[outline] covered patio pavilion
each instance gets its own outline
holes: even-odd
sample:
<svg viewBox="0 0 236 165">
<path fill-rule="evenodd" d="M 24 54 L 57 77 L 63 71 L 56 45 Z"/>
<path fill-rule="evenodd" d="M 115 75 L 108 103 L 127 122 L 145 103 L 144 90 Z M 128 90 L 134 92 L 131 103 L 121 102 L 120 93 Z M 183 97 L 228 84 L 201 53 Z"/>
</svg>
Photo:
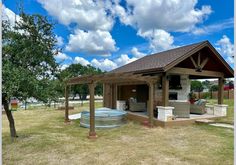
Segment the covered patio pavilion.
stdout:
<svg viewBox="0 0 236 165">
<path fill-rule="evenodd" d="M 94 89 L 97 83 L 103 83 L 103 107 L 116 108 L 117 94 L 117 85 L 130 85 L 144 84 L 148 85 L 148 93 L 147 110 L 148 118 L 134 113 L 128 113 L 128 118 L 141 122 L 148 119 L 148 126 L 152 127 L 155 125 L 163 126 L 174 125 L 178 123 L 186 123 L 186 121 L 192 122 L 195 120 L 182 120 L 169 122 L 157 120 L 152 113 L 156 107 L 155 101 L 157 100 L 155 93 L 161 93 L 161 99 L 158 106 L 164 110 L 164 111 L 169 108 L 170 77 L 173 75 L 185 75 L 188 81 L 191 79 L 203 79 L 214 78 L 218 79 L 219 90 L 218 91 L 218 105 L 221 109 L 223 105 L 223 101 L 224 79 L 227 78 L 233 77 L 233 70 L 215 49 L 207 40 L 199 43 L 185 46 L 159 53 L 147 56 L 107 73 L 99 75 L 95 75 L 81 76 L 69 79 L 66 83 L 65 94 L 65 122 L 69 122 L 68 113 L 68 90 L 69 86 L 79 84 L 88 84 L 89 88 L 90 100 L 89 102 L 90 106 L 90 125 L 89 138 L 96 138 L 95 125 Z M 157 91 L 157 84 L 161 85 L 161 90 Z M 187 95 L 188 90 L 182 89 L 186 91 L 183 95 Z M 178 98 L 183 96 L 178 95 Z"/>
</svg>

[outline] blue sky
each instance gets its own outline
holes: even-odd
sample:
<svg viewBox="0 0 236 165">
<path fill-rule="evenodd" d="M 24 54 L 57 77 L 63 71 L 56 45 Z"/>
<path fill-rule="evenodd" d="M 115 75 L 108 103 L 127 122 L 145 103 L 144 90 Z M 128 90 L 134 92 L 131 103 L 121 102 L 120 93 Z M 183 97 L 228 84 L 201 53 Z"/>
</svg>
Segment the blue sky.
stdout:
<svg viewBox="0 0 236 165">
<path fill-rule="evenodd" d="M 233 67 L 233 20 L 233 0 L 222 1 L 208 0 L 154 0 L 146 1 L 124 0 L 105 1 L 75 0 L 24 0 L 24 11 L 31 14 L 37 13 L 47 16 L 56 23 L 54 31 L 58 39 L 58 46 L 62 48 L 62 51 L 56 58 L 63 69 L 72 63 L 80 63 L 85 66 L 89 64 L 104 70 L 110 70 L 138 59 L 149 54 L 205 40 L 209 40 L 229 64 Z M 16 3 L 8 1 L 4 1 L 4 8 L 5 18 L 12 20 L 15 19 L 14 14 L 19 14 Z"/>
</svg>

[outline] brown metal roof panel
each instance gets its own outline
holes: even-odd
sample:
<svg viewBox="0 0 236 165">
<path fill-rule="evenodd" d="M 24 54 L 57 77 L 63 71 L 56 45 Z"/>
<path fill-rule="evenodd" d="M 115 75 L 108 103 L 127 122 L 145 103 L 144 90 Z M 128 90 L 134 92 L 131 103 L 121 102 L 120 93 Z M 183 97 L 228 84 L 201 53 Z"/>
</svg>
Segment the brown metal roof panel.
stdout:
<svg viewBox="0 0 236 165">
<path fill-rule="evenodd" d="M 203 43 L 204 42 L 199 42 L 201 43 L 198 43 L 181 47 L 180 47 L 162 52 L 150 55 L 148 55 L 133 62 L 126 65 L 120 67 L 109 72 L 112 72 L 110 73 L 129 72 L 135 72 L 139 71 L 155 69 L 159 69 L 163 68 L 174 61 L 181 57 L 185 54 L 199 45 Z"/>
</svg>

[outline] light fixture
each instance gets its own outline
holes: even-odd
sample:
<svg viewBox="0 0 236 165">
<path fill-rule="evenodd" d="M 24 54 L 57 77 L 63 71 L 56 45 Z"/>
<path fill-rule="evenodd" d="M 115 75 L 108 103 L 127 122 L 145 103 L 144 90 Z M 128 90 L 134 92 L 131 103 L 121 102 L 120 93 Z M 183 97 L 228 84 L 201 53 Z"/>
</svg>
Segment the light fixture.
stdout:
<svg viewBox="0 0 236 165">
<path fill-rule="evenodd" d="M 132 89 L 132 92 L 136 92 L 136 89 Z"/>
</svg>

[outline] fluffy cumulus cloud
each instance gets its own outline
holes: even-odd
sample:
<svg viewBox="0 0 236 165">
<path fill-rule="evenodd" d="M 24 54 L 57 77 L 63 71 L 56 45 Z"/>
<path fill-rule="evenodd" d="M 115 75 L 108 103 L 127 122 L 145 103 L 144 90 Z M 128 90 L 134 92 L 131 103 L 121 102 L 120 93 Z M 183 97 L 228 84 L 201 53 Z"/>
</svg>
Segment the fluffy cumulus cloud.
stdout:
<svg viewBox="0 0 236 165">
<path fill-rule="evenodd" d="M 10 25 L 10 26 L 14 26 L 16 24 L 14 23 L 21 20 L 20 16 L 16 14 L 11 10 L 8 8 L 6 8 L 3 4 L 2 9 L 2 20 L 4 21 L 8 21 Z"/>
<path fill-rule="evenodd" d="M 117 49 L 115 46 L 115 42 L 110 33 L 106 31 L 99 30 L 93 31 L 85 31 L 78 29 L 75 32 L 75 34 L 70 34 L 69 38 L 69 42 L 66 48 L 67 51 L 78 52 L 84 52 L 89 54 L 100 55 L 107 55 L 112 51 L 116 51 Z"/>
<path fill-rule="evenodd" d="M 90 64 L 91 63 L 87 60 L 81 57 L 77 56 L 76 58 L 75 56 L 75 61 L 74 59 L 75 63 L 79 63 L 84 66 L 86 66 Z"/>
<path fill-rule="evenodd" d="M 145 56 L 146 54 L 139 51 L 138 48 L 134 47 L 131 49 L 131 51 L 132 55 L 137 58 L 140 58 Z"/>
<path fill-rule="evenodd" d="M 123 16 L 120 20 L 125 24 L 135 26 L 139 29 L 144 32 L 153 29 L 163 29 L 167 31 L 176 31 L 185 32 L 190 30 L 198 23 L 202 22 L 212 11 L 210 6 L 202 6 L 200 10 L 195 7 L 198 1 L 196 0 L 190 0 L 186 1 L 178 0 L 154 0 L 144 1 L 130 0 L 126 0 L 127 4 L 127 9 L 122 9 L 117 10 L 117 12 L 121 12 L 117 15 Z M 124 15 L 124 10 L 127 12 Z M 119 8 L 123 8 L 120 5 Z"/>
<path fill-rule="evenodd" d="M 104 71 L 109 71 L 114 69 L 117 68 L 117 64 L 112 61 L 108 59 L 96 60 L 98 59 L 94 59 L 91 61 L 91 65 L 95 67 L 99 68 Z"/>
<path fill-rule="evenodd" d="M 118 58 L 114 60 L 115 62 L 118 66 L 122 66 L 129 63 L 133 62 L 134 61 L 138 59 L 134 57 L 132 58 L 128 58 L 130 57 L 126 54 L 120 54 L 122 55 Z"/>
<path fill-rule="evenodd" d="M 114 69 L 118 67 L 116 63 L 113 61 L 106 58 L 107 59 L 101 59 L 99 60 L 95 58 L 90 61 L 90 62 L 84 58 L 82 57 L 76 56 L 78 57 L 75 57 L 74 61 L 76 62 L 74 63 L 79 63 L 84 66 L 90 65 L 96 68 L 99 68 L 104 71 L 109 71 Z"/>
<path fill-rule="evenodd" d="M 89 65 L 93 66 L 97 68 L 99 68 L 104 71 L 109 71 L 134 61 L 138 59 L 139 58 L 134 57 L 130 58 L 127 54 L 121 54 L 119 57 L 112 60 L 111 60 L 107 58 L 99 59 L 99 60 L 95 58 L 89 62 L 89 61 L 82 57 L 78 57 L 78 56 L 74 58 L 75 63 L 79 63 L 84 66 Z"/>
<path fill-rule="evenodd" d="M 126 54 L 121 54 L 121 56 L 113 60 L 106 59 L 102 59 L 100 60 L 94 59 L 91 61 L 91 65 L 95 67 L 102 69 L 100 70 L 108 71 L 112 70 L 116 68 L 124 65 L 134 61 L 138 59 L 138 58 L 133 57 L 131 58 Z"/>
<path fill-rule="evenodd" d="M 61 24 L 68 25 L 75 24 L 73 32 L 69 37 L 69 42 L 67 46 L 68 51 L 84 52 L 100 55 L 104 53 L 107 54 L 117 50 L 115 46 L 115 42 L 110 33 L 117 17 L 123 24 L 128 25 L 136 29 L 138 35 L 148 40 L 150 44 L 150 48 L 154 51 L 160 51 L 173 47 L 174 39 L 170 32 L 189 32 L 194 29 L 196 33 L 202 33 L 203 29 L 197 29 L 196 25 L 204 21 L 212 11 L 211 6 L 202 6 L 196 9 L 197 0 L 190 0 L 186 1 L 180 0 L 150 0 L 146 1 L 126 0 L 124 3 L 119 0 L 111 0 L 113 1 L 106 0 L 102 1 L 92 0 L 60 0 L 62 1 L 54 0 L 38 0 L 47 11 L 51 15 L 58 19 Z M 167 43 L 163 43 L 164 40 Z"/>
<path fill-rule="evenodd" d="M 186 1 L 178 0 L 154 0 L 144 1 L 130 0 L 126 0 L 127 7 L 123 7 L 117 2 L 113 10 L 115 14 L 119 17 L 120 21 L 126 25 L 129 25 L 137 29 L 139 35 L 147 39 L 153 52 L 164 50 L 174 47 L 173 45 L 174 39 L 169 32 L 188 32 L 195 28 L 197 24 L 202 22 L 212 11 L 210 6 L 203 6 L 199 9 L 195 7 L 198 1 L 196 0 L 190 0 Z"/>
<path fill-rule="evenodd" d="M 139 31 L 138 34 L 139 35 L 149 40 L 150 44 L 150 48 L 151 48 L 153 52 L 156 52 L 165 50 L 170 49 L 174 47 L 173 43 L 174 41 L 174 37 L 164 30 L 160 29 L 154 29 L 156 30 L 151 30 L 144 32 Z"/>
<path fill-rule="evenodd" d="M 54 57 L 58 60 L 65 60 L 70 59 L 72 58 L 64 53 L 60 52 L 58 52 L 58 54 Z"/>
<path fill-rule="evenodd" d="M 91 54 L 96 55 L 109 55 L 111 51 L 116 51 L 117 49 L 115 45 L 116 43 L 112 37 L 110 33 L 114 24 L 114 18 L 111 12 L 111 7 L 112 3 L 109 1 L 79 0 L 49 0 L 51 1 L 45 0 L 38 0 L 47 11 L 51 15 L 58 19 L 60 23 L 61 23 L 67 26 L 72 25 L 70 24 L 76 25 L 72 31 L 72 35 L 70 33 L 68 45 L 66 47 L 67 51 L 75 52 L 79 52 Z"/>
<path fill-rule="evenodd" d="M 57 44 L 56 42 L 57 46 L 63 46 L 64 44 L 63 38 L 60 36 L 56 35 L 55 37 L 56 37 Z"/>
<path fill-rule="evenodd" d="M 114 23 L 112 18 L 108 13 L 107 8 L 109 7 L 109 3 L 105 1 L 83 0 L 38 0 L 38 2 L 42 4 L 43 7 L 47 10 L 49 14 L 53 16 L 59 20 L 59 22 L 65 25 L 69 25 L 72 23 L 76 23 L 80 29 L 87 30 L 97 30 L 97 29 L 110 31 Z"/>
<path fill-rule="evenodd" d="M 233 57 L 234 59 L 234 46 L 231 42 L 229 38 L 225 35 L 223 35 L 221 39 L 217 41 L 216 46 L 217 44 L 217 50 L 225 57 L 227 62 L 231 64 L 235 63 L 234 62 Z"/>
<path fill-rule="evenodd" d="M 221 39 L 217 41 L 216 45 L 217 44 L 218 45 L 221 52 L 226 55 L 231 56 L 233 57 L 234 55 L 234 46 L 231 42 L 229 38 L 225 35 L 223 35 Z"/>
</svg>

